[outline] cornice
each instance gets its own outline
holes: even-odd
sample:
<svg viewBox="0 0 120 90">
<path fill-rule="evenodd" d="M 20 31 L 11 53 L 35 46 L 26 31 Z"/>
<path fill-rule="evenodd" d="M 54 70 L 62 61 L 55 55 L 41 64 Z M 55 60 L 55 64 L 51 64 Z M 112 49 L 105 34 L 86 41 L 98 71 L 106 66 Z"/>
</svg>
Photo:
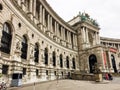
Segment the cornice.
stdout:
<svg viewBox="0 0 120 90">
<path fill-rule="evenodd" d="M 53 45 L 60 47 L 60 46 L 68 50 L 75 52 L 77 52 L 77 50 L 74 50 L 70 48 L 68 48 L 55 41 L 51 38 L 46 35 L 48 34 L 46 34 L 35 25 L 35 23 L 33 23 L 33 22 L 22 9 L 22 8 L 19 7 L 15 0 L 12 0 L 8 1 L 9 2 L 12 4 L 13 6 L 10 5 L 9 4 L 9 3 L 8 4 L 7 1 L 4 1 L 7 6 L 12 9 L 11 10 L 13 13 L 14 11 L 14 13 L 18 18 L 19 16 L 24 23 L 26 22 L 25 20 L 24 22 L 25 18 L 27 21 L 27 23 L 28 21 L 30 25 L 31 23 L 31 26 L 35 28 L 37 30 L 36 33 L 37 35 L 38 33 L 39 32 L 40 32 L 42 36 L 40 37 L 44 37 L 42 38 L 46 37 L 46 40 L 51 42 L 52 43 L 56 43 Z M 20 15 L 18 15 L 16 11 L 17 10 L 22 16 L 21 18 Z M 14 7 L 16 10 L 15 10 L 13 10 L 12 11 L 13 7 L 14 6 Z M 24 16 L 24 19 L 23 18 Z"/>
<path fill-rule="evenodd" d="M 114 38 L 102 37 L 100 37 L 100 40 L 104 41 L 108 41 L 119 42 L 120 44 L 120 39 Z"/>
</svg>

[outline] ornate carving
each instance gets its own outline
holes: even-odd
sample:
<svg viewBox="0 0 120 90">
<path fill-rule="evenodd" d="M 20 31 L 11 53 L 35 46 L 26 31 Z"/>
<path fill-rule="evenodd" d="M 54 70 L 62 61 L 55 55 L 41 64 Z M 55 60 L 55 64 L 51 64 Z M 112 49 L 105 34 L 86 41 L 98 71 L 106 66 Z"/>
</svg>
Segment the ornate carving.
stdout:
<svg viewBox="0 0 120 90">
<path fill-rule="evenodd" d="M 30 58 L 33 58 L 34 56 L 34 50 L 33 46 L 30 46 Z"/>
<path fill-rule="evenodd" d="M 16 44 L 16 50 L 20 50 L 21 48 L 21 42 L 19 40 Z"/>
</svg>

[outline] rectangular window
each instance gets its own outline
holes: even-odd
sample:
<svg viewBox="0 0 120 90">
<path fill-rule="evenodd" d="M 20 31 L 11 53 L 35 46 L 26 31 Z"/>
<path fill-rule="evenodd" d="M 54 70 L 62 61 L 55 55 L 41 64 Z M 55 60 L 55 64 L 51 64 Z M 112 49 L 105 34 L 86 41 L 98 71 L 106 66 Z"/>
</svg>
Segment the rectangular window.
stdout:
<svg viewBox="0 0 120 90">
<path fill-rule="evenodd" d="M 23 75 L 26 75 L 26 68 L 23 68 Z"/>
<path fill-rule="evenodd" d="M 56 71 L 54 71 L 54 75 L 57 75 Z"/>
<path fill-rule="evenodd" d="M 3 65 L 2 68 L 2 74 L 6 74 L 4 75 L 8 74 L 8 67 L 10 66 L 6 65 Z"/>
<path fill-rule="evenodd" d="M 48 70 L 46 70 L 46 75 L 48 75 Z"/>
<path fill-rule="evenodd" d="M 39 74 L 39 70 L 37 68 L 36 70 L 36 76 L 40 75 Z"/>
</svg>

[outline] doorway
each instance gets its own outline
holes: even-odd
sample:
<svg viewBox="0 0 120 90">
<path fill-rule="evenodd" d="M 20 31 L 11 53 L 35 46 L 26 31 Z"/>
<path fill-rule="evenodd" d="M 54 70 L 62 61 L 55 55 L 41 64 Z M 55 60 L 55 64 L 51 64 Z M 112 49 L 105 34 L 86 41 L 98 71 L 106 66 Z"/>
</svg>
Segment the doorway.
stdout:
<svg viewBox="0 0 120 90">
<path fill-rule="evenodd" d="M 114 55 L 111 55 L 112 65 L 113 68 L 115 73 L 117 73 L 117 71 L 115 59 Z"/>
<path fill-rule="evenodd" d="M 94 69 L 95 63 L 97 63 L 97 59 L 95 55 L 93 54 L 89 56 L 89 63 L 90 73 L 93 73 L 95 69 L 95 67 Z"/>
</svg>

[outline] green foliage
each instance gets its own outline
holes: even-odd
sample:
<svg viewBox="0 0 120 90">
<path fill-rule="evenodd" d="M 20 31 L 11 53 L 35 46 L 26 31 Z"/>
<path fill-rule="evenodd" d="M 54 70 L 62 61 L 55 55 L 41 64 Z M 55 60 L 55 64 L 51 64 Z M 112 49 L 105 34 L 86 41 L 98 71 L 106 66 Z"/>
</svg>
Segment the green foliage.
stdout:
<svg viewBox="0 0 120 90">
<path fill-rule="evenodd" d="M 2 73 L 0 73 L 0 77 L 2 77 Z"/>
</svg>

